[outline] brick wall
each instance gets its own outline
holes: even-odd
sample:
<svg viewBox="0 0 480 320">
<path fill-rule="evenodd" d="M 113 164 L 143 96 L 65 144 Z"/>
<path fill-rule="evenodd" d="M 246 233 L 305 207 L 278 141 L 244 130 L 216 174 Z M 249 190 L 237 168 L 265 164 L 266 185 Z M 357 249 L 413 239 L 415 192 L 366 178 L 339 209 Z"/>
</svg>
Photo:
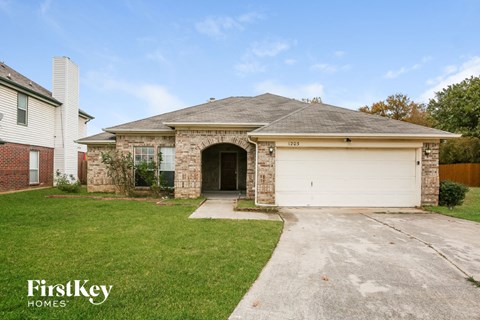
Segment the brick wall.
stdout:
<svg viewBox="0 0 480 320">
<path fill-rule="evenodd" d="M 135 147 L 144 146 L 155 147 L 155 154 L 158 154 L 159 150 L 158 147 L 175 147 L 175 135 L 167 136 L 143 136 L 121 135 L 116 135 L 116 147 L 118 151 L 121 151 L 126 153 L 129 152 L 133 154 L 134 150 L 132 149 Z"/>
<path fill-rule="evenodd" d="M 101 155 L 102 152 L 115 152 L 115 145 L 109 145 L 95 146 L 89 145 L 87 152 L 87 188 L 88 192 L 115 192 L 115 188 L 110 177 L 108 178 L 106 166 L 100 161 L 102 160 Z"/>
<path fill-rule="evenodd" d="M 31 186 L 52 186 L 54 174 L 53 169 L 54 148 L 50 148 L 20 144 L 8 143 L 0 146 L 0 191 L 14 190 L 27 188 Z M 34 185 L 30 185 L 29 180 L 29 164 L 30 150 L 39 151 L 39 183 Z"/>
<path fill-rule="evenodd" d="M 257 184 L 258 182 L 257 191 L 257 202 L 260 204 L 275 204 L 275 142 L 258 142 L 258 163 Z M 272 147 L 274 153 L 270 154 L 269 148 Z"/>
<path fill-rule="evenodd" d="M 248 142 L 247 131 L 235 130 L 177 130 L 175 135 L 176 157 L 175 194 L 175 198 L 192 198 L 199 197 L 201 193 L 202 183 L 202 172 L 201 167 L 202 151 L 212 145 L 223 143 L 229 143 L 237 145 L 247 151 L 247 163 L 246 190 L 248 198 L 253 198 L 254 194 L 255 146 Z"/>
<path fill-rule="evenodd" d="M 439 143 L 424 143 L 422 150 L 422 174 L 421 197 L 421 201 L 422 205 L 438 205 L 439 185 Z M 428 149 L 431 150 L 430 154 L 426 154 L 424 151 Z"/>
</svg>

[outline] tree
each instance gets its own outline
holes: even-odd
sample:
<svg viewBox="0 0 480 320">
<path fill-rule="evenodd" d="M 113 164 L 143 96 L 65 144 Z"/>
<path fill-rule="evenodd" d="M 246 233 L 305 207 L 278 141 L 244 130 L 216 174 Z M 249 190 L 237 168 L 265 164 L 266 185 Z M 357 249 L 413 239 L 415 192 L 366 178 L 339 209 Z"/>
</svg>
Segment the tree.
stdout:
<svg viewBox="0 0 480 320">
<path fill-rule="evenodd" d="M 359 111 L 372 114 L 378 115 L 389 118 L 426 126 L 430 126 L 430 123 L 427 114 L 425 105 L 421 103 L 417 103 L 413 101 L 406 95 L 399 93 L 388 96 L 385 101 L 379 101 L 374 103 L 370 106 L 364 106 L 358 109 Z"/>
<path fill-rule="evenodd" d="M 302 98 L 301 101 L 306 103 L 315 104 L 322 103 L 322 101 L 321 97 L 313 97 L 312 99 L 308 98 Z"/>
<path fill-rule="evenodd" d="M 472 76 L 459 83 L 451 85 L 439 92 L 435 92 L 435 97 L 429 101 L 428 107 L 428 111 L 435 127 L 444 130 L 459 133 L 465 136 L 470 136 L 480 138 L 480 78 Z"/>
<path fill-rule="evenodd" d="M 467 136 L 455 139 L 448 140 L 440 145 L 440 151 L 439 158 L 440 164 L 468 163 L 480 163 L 480 138 L 472 137 Z"/>
</svg>

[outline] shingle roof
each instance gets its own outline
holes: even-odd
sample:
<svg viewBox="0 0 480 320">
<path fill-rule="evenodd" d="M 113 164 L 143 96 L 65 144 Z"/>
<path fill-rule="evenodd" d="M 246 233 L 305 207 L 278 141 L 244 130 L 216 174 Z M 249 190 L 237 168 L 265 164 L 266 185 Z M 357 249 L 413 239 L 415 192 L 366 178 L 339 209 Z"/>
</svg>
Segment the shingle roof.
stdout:
<svg viewBox="0 0 480 320">
<path fill-rule="evenodd" d="M 51 92 L 45 88 L 24 76 L 2 62 L 0 65 L 0 79 L 6 82 L 14 85 L 19 86 L 25 90 L 30 91 L 30 92 L 41 96 L 59 105 L 62 103 L 55 99 L 54 99 Z"/>
<path fill-rule="evenodd" d="M 164 124 L 167 123 L 172 126 L 176 123 L 202 123 L 259 124 L 264 125 L 303 107 L 305 104 L 299 101 L 266 93 L 255 97 L 232 97 L 214 101 L 175 111 L 123 124 L 105 129 L 112 132 L 126 130 L 161 130 L 172 131 L 171 127 Z"/>
<path fill-rule="evenodd" d="M 380 135 L 391 136 L 398 135 L 455 137 L 456 135 L 443 131 L 355 111 L 321 103 L 317 104 L 311 104 L 267 93 L 253 97 L 232 97 L 214 101 L 156 116 L 131 122 L 105 129 L 111 133 L 126 131 L 173 131 L 172 127 L 178 126 L 182 124 L 210 124 L 214 125 L 219 124 L 237 124 L 257 126 L 257 129 L 249 133 L 251 136 L 292 134 L 319 135 L 350 134 Z M 97 136 L 92 136 L 81 140 L 91 140 Z"/>
<path fill-rule="evenodd" d="M 110 133 L 106 132 L 102 132 L 102 133 L 97 134 L 87 137 L 77 140 L 78 143 L 82 143 L 86 144 L 88 142 L 94 142 L 101 143 L 99 142 L 108 143 L 113 143 L 117 140 L 115 134 Z"/>
<path fill-rule="evenodd" d="M 422 135 L 429 135 L 455 136 L 454 134 L 439 130 L 392 119 L 334 106 L 321 103 L 319 104 L 308 104 L 301 109 L 271 123 L 252 132 L 251 135 L 284 134 L 316 134 L 320 135 L 325 134 L 362 134 L 395 135 L 399 134 Z"/>
</svg>

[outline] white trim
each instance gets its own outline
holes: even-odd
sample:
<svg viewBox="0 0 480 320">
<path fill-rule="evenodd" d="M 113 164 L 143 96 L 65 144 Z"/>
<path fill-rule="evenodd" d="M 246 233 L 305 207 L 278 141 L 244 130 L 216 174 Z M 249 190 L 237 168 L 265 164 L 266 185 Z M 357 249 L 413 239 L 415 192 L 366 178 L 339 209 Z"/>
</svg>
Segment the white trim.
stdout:
<svg viewBox="0 0 480 320">
<path fill-rule="evenodd" d="M 457 138 L 463 136 L 460 134 L 447 133 L 443 134 L 398 134 L 390 133 L 392 134 L 376 133 L 369 134 L 355 133 L 290 133 L 262 133 L 250 132 L 246 135 L 253 137 L 269 137 L 273 138 L 284 137 L 294 137 L 317 138 L 327 137 L 329 138 L 333 137 L 344 138 L 356 137 L 367 138 L 377 138 L 375 139 L 384 138 L 386 139 L 391 138 L 398 138 L 421 139 L 444 139 Z"/>
<path fill-rule="evenodd" d="M 80 141 L 76 140 L 75 142 L 79 144 L 98 144 L 102 145 L 103 144 L 114 144 L 118 142 L 114 140 L 113 141 L 97 140 L 86 140 Z"/>
<path fill-rule="evenodd" d="M 235 175 L 236 179 L 235 183 L 236 185 L 236 189 L 234 190 L 238 191 L 238 169 L 239 161 L 238 157 L 239 157 L 238 151 L 219 151 L 219 191 L 223 190 L 222 189 L 221 186 L 222 186 L 221 182 L 222 172 L 222 154 L 227 153 L 232 153 L 236 154 L 236 171 Z"/>
<path fill-rule="evenodd" d="M 35 185 L 40 183 L 40 176 L 39 178 L 40 170 L 39 171 L 40 164 L 40 152 L 37 150 L 29 150 L 29 185 Z M 30 178 L 31 178 L 30 171 L 33 171 L 31 170 L 36 170 L 37 172 L 37 181 L 31 181 Z M 36 168 L 32 168 L 32 153 L 36 153 Z"/>
<path fill-rule="evenodd" d="M 417 201 L 416 201 L 419 205 L 420 207 L 422 200 L 421 202 L 422 188 L 422 168 L 423 164 L 422 159 L 422 150 L 423 146 L 421 147 L 416 149 L 416 161 L 415 166 L 416 164 L 416 169 L 415 173 L 416 173 L 417 194 Z"/>
</svg>

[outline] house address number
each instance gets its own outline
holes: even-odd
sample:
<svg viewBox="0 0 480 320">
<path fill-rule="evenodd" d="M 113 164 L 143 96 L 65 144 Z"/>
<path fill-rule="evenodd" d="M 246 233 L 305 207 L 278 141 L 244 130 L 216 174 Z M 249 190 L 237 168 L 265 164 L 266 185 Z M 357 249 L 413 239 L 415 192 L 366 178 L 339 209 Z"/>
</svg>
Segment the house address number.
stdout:
<svg viewBox="0 0 480 320">
<path fill-rule="evenodd" d="M 300 146 L 300 142 L 298 141 L 289 141 L 288 144 L 288 146 Z"/>
</svg>

